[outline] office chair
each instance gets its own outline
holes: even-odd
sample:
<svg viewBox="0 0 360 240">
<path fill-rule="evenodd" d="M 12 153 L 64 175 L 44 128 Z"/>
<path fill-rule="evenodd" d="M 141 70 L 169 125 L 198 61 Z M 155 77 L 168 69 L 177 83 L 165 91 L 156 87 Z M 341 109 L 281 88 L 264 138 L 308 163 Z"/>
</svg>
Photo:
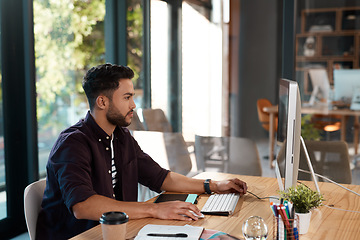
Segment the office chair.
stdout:
<svg viewBox="0 0 360 240">
<path fill-rule="evenodd" d="M 41 179 L 43 180 L 40 180 L 30 184 L 25 188 L 24 193 L 24 209 L 26 222 L 30 240 L 34 240 L 35 238 L 36 231 L 36 227 L 38 215 L 41 209 L 41 205 L 45 188 L 46 184 L 46 179 Z"/>
<path fill-rule="evenodd" d="M 208 168 L 215 168 L 219 169 L 219 171 L 223 172 L 227 172 L 228 168 L 228 152 L 229 147 L 228 143 L 227 138 L 223 137 L 209 136 L 205 136 L 195 135 L 195 154 L 197 166 L 198 171 L 204 171 Z"/>
<path fill-rule="evenodd" d="M 162 167 L 181 174 L 186 175 L 190 172 L 192 167 L 190 155 L 188 151 L 187 146 L 181 133 L 166 132 L 146 131 L 133 131 L 133 136 L 138 143 L 142 150 L 156 161 Z"/>
<path fill-rule="evenodd" d="M 229 137 L 229 164 L 228 173 L 256 176 L 262 176 L 262 168 L 258 150 L 256 144 L 251 140 L 246 138 L 234 137 Z"/>
<path fill-rule="evenodd" d="M 162 167 L 177 173 L 191 177 L 196 173 L 191 172 L 192 166 L 190 155 L 183 137 L 181 133 L 167 132 L 145 131 L 132 131 L 133 136 L 143 151 L 147 154 Z M 145 201 L 146 197 L 149 198 L 153 197 L 157 194 L 146 187 L 140 185 L 139 197 L 139 201 Z"/>
<path fill-rule="evenodd" d="M 258 150 L 256 145 L 251 139 L 236 137 L 225 137 L 205 136 L 195 135 L 195 153 L 198 170 L 203 171 L 208 170 L 206 169 L 217 167 L 219 171 L 229 173 L 247 175 L 258 176 L 262 176 L 262 169 Z"/>
<path fill-rule="evenodd" d="M 264 98 L 262 99 L 258 99 L 257 102 L 257 107 L 258 117 L 260 122 L 265 130 L 269 131 L 270 125 L 269 126 L 270 121 L 269 114 L 263 111 L 264 106 L 265 107 L 269 107 L 273 106 L 269 100 Z M 274 132 L 276 132 L 277 131 L 278 117 L 276 117 L 274 127 Z"/>
<path fill-rule="evenodd" d="M 350 160 L 347 143 L 344 141 L 315 141 L 305 140 L 305 144 L 308 151 L 311 162 L 315 173 L 319 174 L 328 178 L 336 182 L 346 184 L 351 184 L 352 180 L 352 175 L 350 167 Z M 303 148 L 301 145 L 300 155 L 299 168 L 305 170 L 309 171 L 305 153 Z M 283 163 L 285 154 L 285 145 L 279 150 L 278 158 L 279 166 Z M 298 177 L 299 180 L 304 180 L 311 181 L 311 175 L 303 172 L 299 172 Z M 318 178 L 318 181 L 323 182 L 327 182 L 322 178 Z"/>
<path fill-rule="evenodd" d="M 173 132 L 172 126 L 171 125 L 165 114 L 162 109 L 143 109 L 142 113 L 143 115 L 146 130 L 150 131 L 169 132 Z"/>
<path fill-rule="evenodd" d="M 160 132 L 173 132 L 173 130 L 171 124 L 162 109 L 143 109 L 142 112 L 143 117 L 144 121 L 145 129 L 136 129 L 139 130 L 157 131 Z M 190 150 L 194 148 L 194 142 L 190 141 L 185 142 L 192 154 L 194 150 Z"/>
<path fill-rule="evenodd" d="M 264 98 L 257 100 L 257 107 L 258 117 L 261 124 L 263 128 L 267 131 L 271 130 L 270 129 L 270 115 L 262 110 L 265 107 L 269 107 L 273 106 L 269 100 Z M 277 132 L 278 124 L 278 116 L 276 116 L 274 120 L 274 124 L 273 130 L 275 134 Z M 269 159 L 269 156 L 264 156 L 265 159 Z M 273 159 L 276 159 L 276 157 L 274 154 Z"/>
</svg>

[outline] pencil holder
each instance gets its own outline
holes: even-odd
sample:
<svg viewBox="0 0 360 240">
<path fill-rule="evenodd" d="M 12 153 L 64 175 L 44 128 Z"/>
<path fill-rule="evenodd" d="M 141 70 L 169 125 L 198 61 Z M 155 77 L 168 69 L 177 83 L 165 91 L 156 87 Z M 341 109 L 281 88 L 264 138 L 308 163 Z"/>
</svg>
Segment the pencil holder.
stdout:
<svg viewBox="0 0 360 240">
<path fill-rule="evenodd" d="M 296 214 L 294 219 L 286 219 L 284 220 L 280 217 L 273 217 L 273 239 L 276 240 L 297 240 L 299 239 L 299 235 L 298 231 L 299 227 L 299 220 L 297 215 Z"/>
</svg>

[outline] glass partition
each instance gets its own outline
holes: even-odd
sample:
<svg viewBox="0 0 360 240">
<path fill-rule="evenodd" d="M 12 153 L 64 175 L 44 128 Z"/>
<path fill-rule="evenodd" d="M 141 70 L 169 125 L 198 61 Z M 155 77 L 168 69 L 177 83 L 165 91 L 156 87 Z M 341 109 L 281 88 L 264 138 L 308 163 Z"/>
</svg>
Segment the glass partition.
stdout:
<svg viewBox="0 0 360 240">
<path fill-rule="evenodd" d="M 33 4 L 34 8 L 34 25 L 36 69 L 37 112 L 38 126 L 39 168 L 40 174 L 45 174 L 45 167 L 50 150 L 59 134 L 62 130 L 71 125 L 76 123 L 79 119 L 84 117 L 88 108 L 87 100 L 82 88 L 82 79 L 86 71 L 91 67 L 105 62 L 104 24 L 105 10 L 105 0 L 99 0 L 77 1 L 70 0 L 58 1 L 53 0 L 49 1 L 34 0 Z"/>
<path fill-rule="evenodd" d="M 295 77 L 300 87 L 304 113 L 309 107 L 313 114 L 303 115 L 303 138 L 310 140 L 338 140 L 347 141 L 349 145 L 349 154 L 357 158 L 358 150 L 359 118 L 351 114 L 341 117 L 336 110 L 341 109 L 348 113 L 353 113 L 354 108 L 358 101 L 354 97 L 360 94 L 360 74 L 356 69 L 360 69 L 360 1 L 336 1 L 318 0 L 314 1 L 296 0 L 295 23 Z M 335 110 L 330 115 L 315 109 Z M 354 81 L 347 76 L 357 74 Z"/>
<path fill-rule="evenodd" d="M 334 84 L 334 70 L 341 69 L 355 69 L 360 68 L 360 48 L 359 44 L 360 24 L 360 1 L 354 1 L 351 3 L 340 1 L 333 1 L 319 0 L 315 1 L 297 0 L 296 5 L 295 23 L 296 28 L 295 43 L 296 65 L 295 69 L 296 73 L 296 79 L 299 83 L 301 90 L 302 100 L 308 102 L 313 89 L 312 82 L 309 73 L 309 69 L 319 68 L 326 69 L 328 80 L 332 87 L 336 87 Z"/>
<path fill-rule="evenodd" d="M 134 100 L 138 109 L 143 108 L 143 94 L 144 81 L 143 60 L 143 40 L 144 42 L 143 33 L 144 33 L 143 26 L 143 7 L 142 0 L 127 0 L 127 38 L 127 57 L 128 61 L 127 65 L 134 71 L 135 75 L 133 79 L 135 94 Z"/>
</svg>

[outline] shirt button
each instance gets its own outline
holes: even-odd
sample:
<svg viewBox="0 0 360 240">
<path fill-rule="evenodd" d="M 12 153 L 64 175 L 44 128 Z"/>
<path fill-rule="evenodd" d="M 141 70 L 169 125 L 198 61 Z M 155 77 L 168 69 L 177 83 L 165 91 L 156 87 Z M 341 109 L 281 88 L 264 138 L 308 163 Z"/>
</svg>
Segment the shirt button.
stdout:
<svg viewBox="0 0 360 240">
<path fill-rule="evenodd" d="M 115 198 L 115 194 L 113 194 L 114 199 Z"/>
<path fill-rule="evenodd" d="M 109 139 L 109 136 L 107 136 L 106 139 Z"/>
<path fill-rule="evenodd" d="M 99 139 L 99 142 L 101 142 L 101 139 Z"/>
<path fill-rule="evenodd" d="M 107 146 L 106 148 L 107 152 L 109 149 Z"/>
<path fill-rule="evenodd" d="M 109 170 L 108 173 L 111 174 L 111 170 Z"/>
</svg>

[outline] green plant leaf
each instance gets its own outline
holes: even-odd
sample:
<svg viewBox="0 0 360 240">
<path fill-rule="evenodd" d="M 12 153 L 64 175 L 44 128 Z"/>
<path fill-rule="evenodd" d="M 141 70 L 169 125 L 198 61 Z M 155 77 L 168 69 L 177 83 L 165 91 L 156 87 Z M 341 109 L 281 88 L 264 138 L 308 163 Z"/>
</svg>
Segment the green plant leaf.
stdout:
<svg viewBox="0 0 360 240">
<path fill-rule="evenodd" d="M 300 184 L 295 187 L 291 187 L 286 191 L 280 191 L 279 193 L 281 197 L 285 200 L 292 202 L 294 206 L 297 213 L 307 213 L 311 210 L 315 208 L 317 208 L 321 206 L 323 201 L 325 200 L 322 194 L 312 190 L 305 185 L 304 184 Z"/>
</svg>

